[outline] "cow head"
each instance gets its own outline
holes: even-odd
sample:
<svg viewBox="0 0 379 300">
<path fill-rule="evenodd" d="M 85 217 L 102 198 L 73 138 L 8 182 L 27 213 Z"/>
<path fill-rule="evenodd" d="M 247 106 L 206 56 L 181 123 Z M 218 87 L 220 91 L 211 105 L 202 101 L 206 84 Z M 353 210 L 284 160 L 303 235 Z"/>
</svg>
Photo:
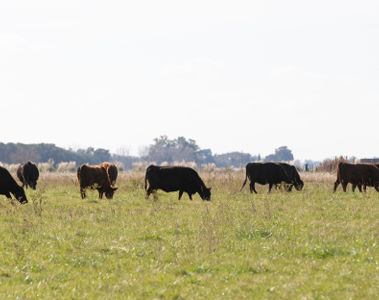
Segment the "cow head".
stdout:
<svg viewBox="0 0 379 300">
<path fill-rule="evenodd" d="M 14 195 L 17 200 L 22 204 L 24 204 L 28 203 L 28 201 L 25 194 L 24 189 L 22 187 L 18 187 L 15 192 Z"/>
<path fill-rule="evenodd" d="M 36 180 L 32 180 L 28 182 L 28 184 L 34 191 L 36 189 L 37 181 Z"/>
<path fill-rule="evenodd" d="M 300 191 L 303 187 L 304 186 L 304 182 L 300 179 L 299 179 L 295 181 L 293 185 L 294 185 L 296 190 Z"/>
<path fill-rule="evenodd" d="M 119 188 L 110 186 L 108 190 L 105 193 L 106 198 L 108 199 L 112 199 L 115 191 Z"/>
<path fill-rule="evenodd" d="M 208 188 L 204 186 L 204 187 L 201 188 L 201 193 L 199 193 L 203 201 L 204 200 L 210 201 L 211 199 L 211 188 Z"/>
</svg>

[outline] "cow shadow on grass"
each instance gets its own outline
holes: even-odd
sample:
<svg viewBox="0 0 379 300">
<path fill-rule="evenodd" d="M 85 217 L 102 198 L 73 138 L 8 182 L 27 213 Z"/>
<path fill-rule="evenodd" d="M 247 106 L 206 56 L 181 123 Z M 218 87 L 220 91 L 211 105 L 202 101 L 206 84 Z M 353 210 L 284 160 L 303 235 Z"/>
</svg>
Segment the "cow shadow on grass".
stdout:
<svg viewBox="0 0 379 300">
<path fill-rule="evenodd" d="M 99 200 L 97 199 L 89 199 L 85 202 L 90 203 L 94 203 L 98 204 L 99 202 Z"/>
</svg>

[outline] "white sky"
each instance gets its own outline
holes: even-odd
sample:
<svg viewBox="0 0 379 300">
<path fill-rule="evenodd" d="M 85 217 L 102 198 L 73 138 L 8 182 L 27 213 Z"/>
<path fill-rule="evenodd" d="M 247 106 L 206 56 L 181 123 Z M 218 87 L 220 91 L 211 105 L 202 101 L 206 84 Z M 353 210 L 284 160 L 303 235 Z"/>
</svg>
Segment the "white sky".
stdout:
<svg viewBox="0 0 379 300">
<path fill-rule="evenodd" d="M 214 153 L 242 151 L 263 156 L 274 152 L 275 148 L 286 145 L 292 150 L 296 159 L 321 159 L 338 155 L 365 157 L 379 156 L 378 122 L 379 118 L 379 1 L 349 1 L 344 0 L 294 1 L 271 0 L 249 1 L 153 1 L 47 1 L 0 1 L 0 142 L 51 143 L 65 147 L 101 147 L 115 151 L 120 147 L 126 147 L 135 155 L 142 146 L 151 144 L 154 138 L 164 134 L 172 138 L 182 136 L 196 140 L 200 148 L 211 148 Z"/>
</svg>

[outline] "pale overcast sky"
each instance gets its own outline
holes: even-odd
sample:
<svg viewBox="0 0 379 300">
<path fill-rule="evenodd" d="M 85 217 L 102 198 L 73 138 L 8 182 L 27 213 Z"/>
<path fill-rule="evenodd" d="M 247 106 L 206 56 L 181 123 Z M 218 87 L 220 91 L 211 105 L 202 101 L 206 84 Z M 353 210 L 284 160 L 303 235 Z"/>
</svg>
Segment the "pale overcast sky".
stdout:
<svg viewBox="0 0 379 300">
<path fill-rule="evenodd" d="M 65 147 L 101 147 L 115 151 L 120 147 L 127 147 L 136 155 L 141 147 L 151 144 L 156 136 L 167 135 L 171 138 L 182 136 L 196 140 L 200 148 L 211 148 L 214 153 L 242 151 L 263 156 L 286 144 L 293 152 L 296 159 L 321 159 L 338 155 L 365 157 L 379 156 L 379 1 L 332 1 L 284 1 L 280 0 L 264 1 L 84 1 L 16 1 L 0 1 L 0 77 L 1 129 L 0 142 L 51 143 Z"/>
</svg>

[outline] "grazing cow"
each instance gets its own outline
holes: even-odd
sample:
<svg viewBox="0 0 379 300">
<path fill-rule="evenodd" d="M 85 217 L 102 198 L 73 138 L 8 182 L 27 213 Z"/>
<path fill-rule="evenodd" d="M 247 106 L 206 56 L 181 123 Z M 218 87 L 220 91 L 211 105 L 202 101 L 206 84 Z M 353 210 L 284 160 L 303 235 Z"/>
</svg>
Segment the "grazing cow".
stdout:
<svg viewBox="0 0 379 300">
<path fill-rule="evenodd" d="M 99 193 L 99 198 L 102 199 L 104 192 L 107 199 L 112 199 L 114 193 L 117 189 L 117 187 L 113 187 L 110 182 L 110 180 L 106 170 L 103 166 L 99 165 L 95 165 L 91 166 L 84 164 L 79 166 L 77 170 L 77 176 L 80 187 L 80 191 L 82 199 L 86 198 L 85 190 L 88 186 L 93 189 L 97 189 Z"/>
<path fill-rule="evenodd" d="M 23 188 L 18 185 L 7 169 L 0 167 L 0 194 L 2 194 L 6 196 L 6 197 L 10 199 L 12 198 L 10 194 L 10 193 L 14 195 L 14 196 L 20 203 L 24 204 L 28 202 Z"/>
<path fill-rule="evenodd" d="M 304 186 L 304 182 L 302 181 L 298 172 L 295 166 L 287 164 L 288 163 L 278 163 L 279 165 L 283 167 L 290 179 L 294 182 L 295 182 L 295 185 L 292 185 L 292 184 L 288 187 L 288 191 L 291 191 L 293 186 L 295 186 L 296 190 L 300 191 L 303 187 Z"/>
<path fill-rule="evenodd" d="M 369 183 L 367 184 L 363 184 L 363 191 L 366 192 L 367 188 L 367 186 L 375 186 L 371 183 L 372 184 Z M 379 164 L 372 164 L 375 166 L 379 169 Z M 359 186 L 358 187 L 359 189 Z"/>
<path fill-rule="evenodd" d="M 29 185 L 34 191 L 36 189 L 37 181 L 39 177 L 39 173 L 38 169 L 36 165 L 29 161 L 28 162 L 19 166 L 17 170 L 17 176 L 22 183 L 22 187 L 26 186 L 26 189 Z"/>
<path fill-rule="evenodd" d="M 110 180 L 111 185 L 115 185 L 117 179 L 118 173 L 117 167 L 112 163 L 111 163 L 104 162 L 100 165 L 105 168 L 107 173 Z"/>
<path fill-rule="evenodd" d="M 245 185 L 248 177 L 250 181 L 250 192 L 258 193 L 255 188 L 255 182 L 264 185 L 269 183 L 269 188 L 268 192 L 270 192 L 273 185 L 277 185 L 283 182 L 288 183 L 286 184 L 294 185 L 296 189 L 300 189 L 299 183 L 297 183 L 293 180 L 290 177 L 282 166 L 275 163 L 270 162 L 266 163 L 248 163 L 246 166 L 246 175 L 245 180 L 240 190 L 241 191 Z"/>
<path fill-rule="evenodd" d="M 181 199 L 183 192 L 186 192 L 192 201 L 192 194 L 198 193 L 203 200 L 211 200 L 211 188 L 207 188 L 197 172 L 193 169 L 188 167 L 172 166 L 159 166 L 151 165 L 146 169 L 145 182 L 146 200 L 152 192 L 160 189 L 166 192 L 179 191 L 179 200 Z M 149 183 L 149 187 L 147 189 L 147 183 Z"/>
<path fill-rule="evenodd" d="M 374 186 L 379 193 L 379 168 L 371 164 L 363 164 L 365 163 L 357 164 L 353 164 L 345 162 L 339 162 L 337 169 L 337 178 L 334 185 L 334 193 L 341 182 L 341 184 L 345 193 L 348 183 L 352 183 L 352 191 L 354 192 L 356 187 L 358 186 L 359 191 L 362 192 L 361 186 L 363 185 L 365 190 L 367 186 Z"/>
</svg>

